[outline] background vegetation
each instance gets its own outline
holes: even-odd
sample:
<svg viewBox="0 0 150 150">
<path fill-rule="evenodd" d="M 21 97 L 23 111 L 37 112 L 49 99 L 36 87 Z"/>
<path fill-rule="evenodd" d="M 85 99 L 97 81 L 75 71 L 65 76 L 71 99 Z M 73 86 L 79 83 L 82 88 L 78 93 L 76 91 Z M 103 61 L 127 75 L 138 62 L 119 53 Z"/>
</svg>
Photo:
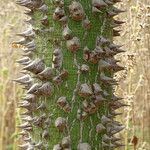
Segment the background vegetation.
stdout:
<svg viewBox="0 0 150 150">
<path fill-rule="evenodd" d="M 131 106 L 122 109 L 123 115 L 118 119 L 126 125 L 126 128 L 122 134 L 123 141 L 126 146 L 121 149 L 124 150 L 149 150 L 150 146 L 150 68 L 150 24 L 150 0 L 127 0 L 120 4 L 119 4 L 121 8 L 127 9 L 127 13 L 125 13 L 118 17 L 127 22 L 121 28 L 123 30 L 120 38 L 114 39 L 120 43 L 124 43 L 124 48 L 127 52 L 118 56 L 123 64 L 126 66 L 126 70 L 116 75 L 116 77 L 120 82 L 120 86 L 116 87 L 116 93 L 124 97 L 126 105 L 127 104 Z M 12 45 L 11 43 L 18 38 L 14 34 L 24 30 L 26 24 L 22 21 L 26 18 L 24 17 L 22 8 L 15 5 L 14 0 L 11 1 L 7 0 L 1 0 L 0 9 L 0 150 L 17 150 L 17 144 L 18 138 L 17 134 L 16 121 L 19 122 L 19 115 L 17 107 L 17 101 L 18 101 L 22 91 L 11 80 L 19 76 L 18 72 L 21 71 L 19 67 L 15 62 L 21 52 L 18 46 L 15 50 L 16 45 Z"/>
</svg>

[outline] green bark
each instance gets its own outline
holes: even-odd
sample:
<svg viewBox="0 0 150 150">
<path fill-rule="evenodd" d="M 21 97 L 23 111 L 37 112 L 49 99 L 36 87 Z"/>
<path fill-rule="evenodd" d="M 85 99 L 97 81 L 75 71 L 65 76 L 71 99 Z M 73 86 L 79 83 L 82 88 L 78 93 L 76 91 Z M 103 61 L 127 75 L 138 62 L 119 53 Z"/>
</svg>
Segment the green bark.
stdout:
<svg viewBox="0 0 150 150">
<path fill-rule="evenodd" d="M 68 18 L 67 24 L 69 28 L 72 32 L 73 37 L 77 37 L 80 41 L 80 47 L 74 53 L 66 46 L 67 40 L 66 41 L 62 35 L 65 25 L 58 20 L 54 20 L 53 15 L 55 10 L 57 6 L 52 2 L 54 1 L 44 0 L 45 4 L 49 7 L 47 12 L 40 11 L 34 9 L 32 16 L 33 26 L 35 33 L 36 33 L 34 37 L 36 45 L 36 50 L 33 55 L 32 59 L 40 58 L 44 59 L 45 66 L 54 68 L 54 74 L 52 78 L 47 81 L 51 83 L 53 89 L 51 95 L 46 96 L 46 95 L 31 93 L 30 94 L 36 95 L 36 102 L 32 102 L 37 106 L 31 113 L 32 118 L 37 117 L 44 115 L 47 117 L 42 120 L 41 126 L 34 125 L 34 122 L 30 122 L 33 128 L 33 132 L 31 132 L 32 141 L 38 142 L 42 141 L 44 145 L 47 145 L 47 149 L 49 150 L 53 149 L 54 145 L 61 144 L 63 138 L 70 136 L 71 142 L 71 149 L 76 150 L 80 142 L 81 143 L 88 143 L 91 147 L 92 150 L 108 149 L 115 148 L 108 145 L 110 145 L 110 142 L 107 146 L 102 145 L 102 139 L 103 135 L 107 133 L 109 136 L 113 136 L 107 132 L 109 131 L 104 131 L 100 133 L 96 133 L 96 126 L 101 123 L 102 123 L 101 118 L 103 115 L 108 116 L 112 108 L 110 108 L 110 103 L 112 99 L 113 92 L 111 83 L 106 83 L 107 81 L 102 81 L 100 77 L 102 72 L 109 77 L 112 77 L 114 70 L 118 67 L 117 64 L 115 68 L 112 72 L 112 66 L 100 66 L 98 61 L 103 60 L 107 61 L 114 56 L 110 55 L 107 56 L 103 54 L 95 64 L 93 61 L 83 59 L 84 51 L 85 47 L 88 47 L 90 51 L 89 53 L 93 52 L 96 47 L 96 43 L 97 37 L 102 36 L 109 41 L 102 43 L 101 48 L 107 47 L 112 44 L 113 30 L 112 23 L 113 25 L 113 18 L 108 15 L 108 12 L 112 10 L 113 6 L 111 5 L 101 7 L 103 8 L 98 8 L 101 12 L 92 13 L 92 1 L 88 0 L 77 0 L 82 6 L 84 10 L 84 17 L 79 20 L 74 20 L 71 16 L 69 11 L 69 7 L 72 3 L 72 0 L 64 0 L 64 7 L 63 7 L 65 14 Z M 97 83 L 101 86 L 102 90 L 98 95 L 102 96 L 106 99 L 99 104 L 101 105 L 94 104 L 93 100 L 95 97 L 94 91 L 91 89 L 94 83 Z M 54 58 L 53 51 L 58 48 L 62 51 L 63 59 L 62 66 L 56 67 L 54 65 L 59 63 L 59 61 L 53 62 Z M 58 106 L 58 99 L 63 96 L 67 98 L 67 102 L 71 109 L 69 112 L 64 111 L 64 108 Z M 66 119 L 66 125 L 62 133 L 56 126 L 55 122 L 58 117 L 62 117 Z M 57 84 L 54 80 L 54 78 L 59 76 L 65 69 L 68 73 L 67 77 L 60 78 L 61 82 Z M 81 93 L 81 86 L 86 83 L 89 87 L 91 91 L 92 90 L 92 94 L 87 93 Z M 90 21 L 91 25 L 91 29 L 86 29 L 82 26 L 86 15 Z M 96 111 L 90 112 L 92 110 L 87 111 L 83 105 L 83 101 L 88 104 L 92 104 Z M 49 24 L 44 25 L 41 23 L 41 19 L 46 15 L 47 15 Z M 34 83 L 39 83 L 44 84 L 47 80 L 41 80 L 38 78 L 34 79 Z M 46 108 L 38 110 L 34 110 L 44 102 L 46 104 Z M 79 115 L 78 112 L 80 110 L 82 115 L 86 111 L 86 118 L 84 119 L 78 118 Z M 88 71 L 84 71 L 80 68 L 84 63 L 89 69 Z M 50 118 L 49 122 L 50 124 L 46 126 L 45 119 Z M 45 134 L 43 133 L 49 131 Z M 87 150 L 89 149 L 83 147 Z M 93 60 L 97 60 L 96 58 Z"/>
</svg>

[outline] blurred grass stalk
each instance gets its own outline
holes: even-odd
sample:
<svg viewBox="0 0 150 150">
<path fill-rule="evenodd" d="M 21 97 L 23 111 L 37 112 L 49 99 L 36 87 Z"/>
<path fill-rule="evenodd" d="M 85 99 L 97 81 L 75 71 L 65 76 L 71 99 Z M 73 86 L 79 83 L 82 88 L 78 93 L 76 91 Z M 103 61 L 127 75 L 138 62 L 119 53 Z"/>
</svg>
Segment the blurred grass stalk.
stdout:
<svg viewBox="0 0 150 150">
<path fill-rule="evenodd" d="M 120 43 L 124 42 L 125 46 L 123 47 L 128 50 L 124 55 L 120 56 L 121 62 L 126 64 L 126 69 L 123 73 L 124 77 L 123 79 L 118 73 L 117 78 L 121 81 L 121 86 L 116 87 L 116 93 L 125 97 L 125 103 L 131 106 L 124 108 L 123 113 L 123 118 L 121 115 L 122 122 L 124 122 L 126 126 L 126 129 L 122 135 L 124 139 L 125 147 L 121 150 L 149 150 L 150 146 L 150 101 L 149 103 L 150 97 L 150 68 L 149 70 L 150 64 L 150 0 L 128 0 L 120 4 L 120 8 L 126 8 L 127 12 L 123 14 L 120 18 L 125 19 L 126 23 L 123 28 L 122 37 L 117 41 Z"/>
<path fill-rule="evenodd" d="M 23 23 L 23 14 L 20 8 L 15 5 L 14 0 L 11 1 L 7 0 L 1 0 L 0 9 L 0 150 L 13 150 L 11 149 L 17 150 L 16 142 L 17 138 L 16 120 L 18 120 L 19 119 L 18 114 L 19 114 L 17 109 L 16 108 L 17 102 L 21 92 L 11 80 L 16 77 L 17 73 L 18 75 L 19 68 L 15 61 L 18 57 L 18 52 L 13 50 L 11 46 L 12 41 L 15 40 L 15 33 L 20 32 L 20 29 L 22 29 Z"/>
</svg>

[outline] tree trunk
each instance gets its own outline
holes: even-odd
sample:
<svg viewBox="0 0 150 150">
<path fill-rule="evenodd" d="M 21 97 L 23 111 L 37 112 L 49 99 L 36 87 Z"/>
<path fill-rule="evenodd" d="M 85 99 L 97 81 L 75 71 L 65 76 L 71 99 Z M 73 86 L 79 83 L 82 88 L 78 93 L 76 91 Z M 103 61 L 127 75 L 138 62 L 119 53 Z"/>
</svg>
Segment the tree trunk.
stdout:
<svg viewBox="0 0 150 150">
<path fill-rule="evenodd" d="M 14 43 L 23 45 L 24 57 L 17 61 L 25 66 L 23 68 L 24 77 L 14 80 L 24 85 L 27 92 L 18 106 L 28 111 L 23 111 L 21 115 L 24 124 L 17 126 L 22 129 L 23 139 L 26 142 L 19 146 L 27 149 L 70 150 L 89 150 L 114 149 L 122 145 L 114 135 L 123 129 L 122 125 L 114 120 L 114 117 L 119 114 L 114 111 L 123 106 L 124 106 L 113 93 L 113 85 L 118 84 L 113 78 L 114 73 L 123 69 L 123 67 L 119 66 L 114 58 L 114 55 L 123 52 L 118 45 L 115 45 L 112 40 L 113 36 L 119 36 L 119 31 L 113 28 L 120 26 L 123 22 L 115 20 L 112 18 L 122 11 L 113 6 L 119 0 L 80 0 L 76 1 L 68 0 L 56 0 L 52 1 L 46 0 L 43 2 L 40 0 L 35 0 L 31 1 L 27 0 L 19 0 L 17 3 L 30 9 L 25 12 L 29 17 L 27 23 L 32 24 L 28 30 L 18 35 L 23 37 L 24 39 Z"/>
</svg>

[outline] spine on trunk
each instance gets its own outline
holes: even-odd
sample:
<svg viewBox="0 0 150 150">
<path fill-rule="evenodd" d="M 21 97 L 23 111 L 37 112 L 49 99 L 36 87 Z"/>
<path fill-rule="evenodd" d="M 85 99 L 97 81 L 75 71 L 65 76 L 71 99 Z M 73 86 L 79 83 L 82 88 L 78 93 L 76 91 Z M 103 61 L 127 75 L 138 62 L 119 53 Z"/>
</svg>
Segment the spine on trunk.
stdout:
<svg viewBox="0 0 150 150">
<path fill-rule="evenodd" d="M 93 150 L 114 149 L 123 146 L 116 134 L 124 128 L 122 124 L 114 120 L 117 115 L 121 115 L 115 110 L 126 105 L 121 102 L 122 98 L 115 96 L 113 87 L 119 83 L 113 78 L 113 74 L 124 69 L 122 66 L 118 65 L 118 61 L 113 57 L 117 54 L 123 52 L 120 45 L 116 45 L 113 41 L 113 37 L 120 35 L 120 30 L 116 29 L 124 22 L 116 19 L 114 17 L 123 11 L 115 7 L 115 4 L 121 0 L 43 0 L 17 0 L 16 3 L 27 8 L 25 14 L 29 17 L 26 21 L 29 25 L 28 29 L 22 33 L 17 34 L 23 38 L 19 41 L 13 43 L 22 45 L 23 57 L 16 61 L 23 66 L 22 71 L 23 76 L 14 80 L 22 85 L 25 90 L 24 95 L 18 105 L 21 109 L 22 124 L 17 126 L 21 130 L 19 134 L 22 135 L 22 141 L 19 147 L 28 150 L 32 150 L 36 149 L 43 150 Z"/>
</svg>

